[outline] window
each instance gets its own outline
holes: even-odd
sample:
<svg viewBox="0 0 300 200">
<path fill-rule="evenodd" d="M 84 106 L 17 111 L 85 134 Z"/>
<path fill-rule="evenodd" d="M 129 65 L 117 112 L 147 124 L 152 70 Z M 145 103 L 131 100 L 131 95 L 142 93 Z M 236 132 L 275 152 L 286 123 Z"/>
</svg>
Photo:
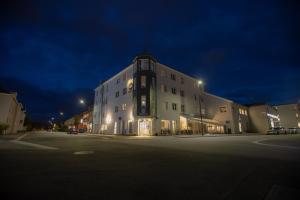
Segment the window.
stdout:
<svg viewBox="0 0 300 200">
<path fill-rule="evenodd" d="M 149 60 L 147 59 L 143 59 L 141 62 L 141 70 L 143 71 L 148 70 L 149 66 L 148 68 L 149 64 Z"/>
<path fill-rule="evenodd" d="M 141 112 L 144 113 L 146 112 L 146 97 L 147 96 L 143 95 L 141 97 Z"/>
<path fill-rule="evenodd" d="M 247 110 L 244 110 L 244 114 L 247 116 L 248 115 Z"/>
<path fill-rule="evenodd" d="M 171 78 L 172 80 L 176 80 L 176 78 L 175 74 L 171 74 Z"/>
<path fill-rule="evenodd" d="M 145 88 L 146 86 L 146 76 L 141 76 L 141 88 Z"/>
<path fill-rule="evenodd" d="M 115 97 L 119 97 L 119 91 L 117 91 L 115 95 Z"/>
<path fill-rule="evenodd" d="M 151 59 L 150 64 L 150 70 L 154 72 L 155 70 L 155 64 Z"/>
<path fill-rule="evenodd" d="M 122 110 L 125 111 L 126 109 L 127 104 L 126 106 L 126 104 L 122 104 Z"/>
<path fill-rule="evenodd" d="M 123 88 L 123 94 L 124 96 L 127 92 L 127 88 Z"/>
<path fill-rule="evenodd" d="M 197 95 L 194 95 L 194 99 L 196 102 L 197 98 Z"/>
<path fill-rule="evenodd" d="M 165 110 L 168 110 L 168 102 L 165 102 L 164 104 Z"/>
<path fill-rule="evenodd" d="M 176 88 L 172 88 L 171 91 L 172 89 L 172 94 L 176 94 Z"/>
<path fill-rule="evenodd" d="M 172 103 L 172 108 L 173 110 L 177 110 L 177 104 L 176 103 Z"/>
<path fill-rule="evenodd" d="M 184 78 L 182 76 L 180 80 L 182 81 L 180 81 L 182 85 L 183 83 L 184 85 Z"/>
<path fill-rule="evenodd" d="M 115 106 L 115 112 L 118 112 L 118 106 Z"/>
<path fill-rule="evenodd" d="M 185 106 L 183 105 L 181 105 L 181 112 L 185 112 Z"/>
<path fill-rule="evenodd" d="M 184 97 L 184 91 L 182 90 L 180 90 L 180 96 Z"/>
<path fill-rule="evenodd" d="M 219 107 L 221 113 L 227 112 L 227 110 L 226 106 L 221 106 L 223 107 Z"/>
<path fill-rule="evenodd" d="M 161 86 L 161 91 L 163 92 L 167 92 L 167 86 L 163 84 Z"/>
<path fill-rule="evenodd" d="M 120 79 L 118 77 L 117 82 L 118 85 L 120 83 Z"/>
</svg>

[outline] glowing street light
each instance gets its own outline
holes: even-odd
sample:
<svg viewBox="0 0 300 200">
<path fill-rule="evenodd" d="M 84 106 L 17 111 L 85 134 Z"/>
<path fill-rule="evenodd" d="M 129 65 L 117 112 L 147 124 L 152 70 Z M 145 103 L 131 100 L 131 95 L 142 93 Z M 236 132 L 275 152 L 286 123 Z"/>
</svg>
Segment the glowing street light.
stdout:
<svg viewBox="0 0 300 200">
<path fill-rule="evenodd" d="M 203 83 L 203 81 L 202 80 L 198 80 L 198 85 L 202 85 Z"/>
<path fill-rule="evenodd" d="M 85 101 L 82 99 L 80 99 L 79 102 L 81 104 L 85 104 Z"/>
<path fill-rule="evenodd" d="M 63 116 L 65 114 L 62 112 L 60 112 L 60 115 Z"/>
</svg>

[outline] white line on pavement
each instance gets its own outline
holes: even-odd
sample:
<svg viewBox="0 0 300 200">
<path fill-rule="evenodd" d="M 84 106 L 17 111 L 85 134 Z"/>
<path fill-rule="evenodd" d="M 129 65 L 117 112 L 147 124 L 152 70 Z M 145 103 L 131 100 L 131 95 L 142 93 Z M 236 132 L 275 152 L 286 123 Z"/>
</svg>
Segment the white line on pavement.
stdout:
<svg viewBox="0 0 300 200">
<path fill-rule="evenodd" d="M 269 139 L 261 139 L 259 140 L 253 141 L 252 143 L 259 145 L 261 145 L 273 147 L 287 148 L 291 149 L 295 149 L 299 150 L 300 148 L 300 147 L 293 146 L 283 145 L 270 144 L 262 143 L 264 141 L 271 140 Z"/>
<path fill-rule="evenodd" d="M 56 150 L 59 148 L 47 146 L 38 144 L 36 144 L 28 142 L 16 140 L 11 140 L 11 142 L 23 145 L 37 148 L 41 149 Z"/>
<path fill-rule="evenodd" d="M 15 139 L 15 141 L 18 141 L 27 136 L 27 134 L 24 134 Z"/>
</svg>

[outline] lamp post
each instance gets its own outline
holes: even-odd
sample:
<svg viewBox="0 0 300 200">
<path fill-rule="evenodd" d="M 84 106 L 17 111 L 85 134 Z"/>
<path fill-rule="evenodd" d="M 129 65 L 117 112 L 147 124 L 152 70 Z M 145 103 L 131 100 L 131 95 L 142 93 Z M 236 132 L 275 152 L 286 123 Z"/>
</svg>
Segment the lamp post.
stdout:
<svg viewBox="0 0 300 200">
<path fill-rule="evenodd" d="M 201 94 L 199 96 L 199 103 L 200 115 L 200 119 L 201 133 L 202 137 L 204 135 L 203 126 L 203 122 L 202 111 L 201 100 L 202 102 Z M 198 85 L 200 89 L 200 93 L 203 93 L 202 92 L 202 88 L 201 88 L 203 84 L 203 82 L 204 81 L 200 80 L 198 81 Z"/>
</svg>

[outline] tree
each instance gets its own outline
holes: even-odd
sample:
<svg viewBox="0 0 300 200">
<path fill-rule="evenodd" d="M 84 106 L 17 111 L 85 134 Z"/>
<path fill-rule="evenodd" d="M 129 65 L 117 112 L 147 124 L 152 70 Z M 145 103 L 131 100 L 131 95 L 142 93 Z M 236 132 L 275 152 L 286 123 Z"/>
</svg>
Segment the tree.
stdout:
<svg viewBox="0 0 300 200">
<path fill-rule="evenodd" d="M 3 134 L 4 134 L 7 129 L 8 129 L 9 125 L 4 123 L 0 123 L 0 133 Z"/>
</svg>

